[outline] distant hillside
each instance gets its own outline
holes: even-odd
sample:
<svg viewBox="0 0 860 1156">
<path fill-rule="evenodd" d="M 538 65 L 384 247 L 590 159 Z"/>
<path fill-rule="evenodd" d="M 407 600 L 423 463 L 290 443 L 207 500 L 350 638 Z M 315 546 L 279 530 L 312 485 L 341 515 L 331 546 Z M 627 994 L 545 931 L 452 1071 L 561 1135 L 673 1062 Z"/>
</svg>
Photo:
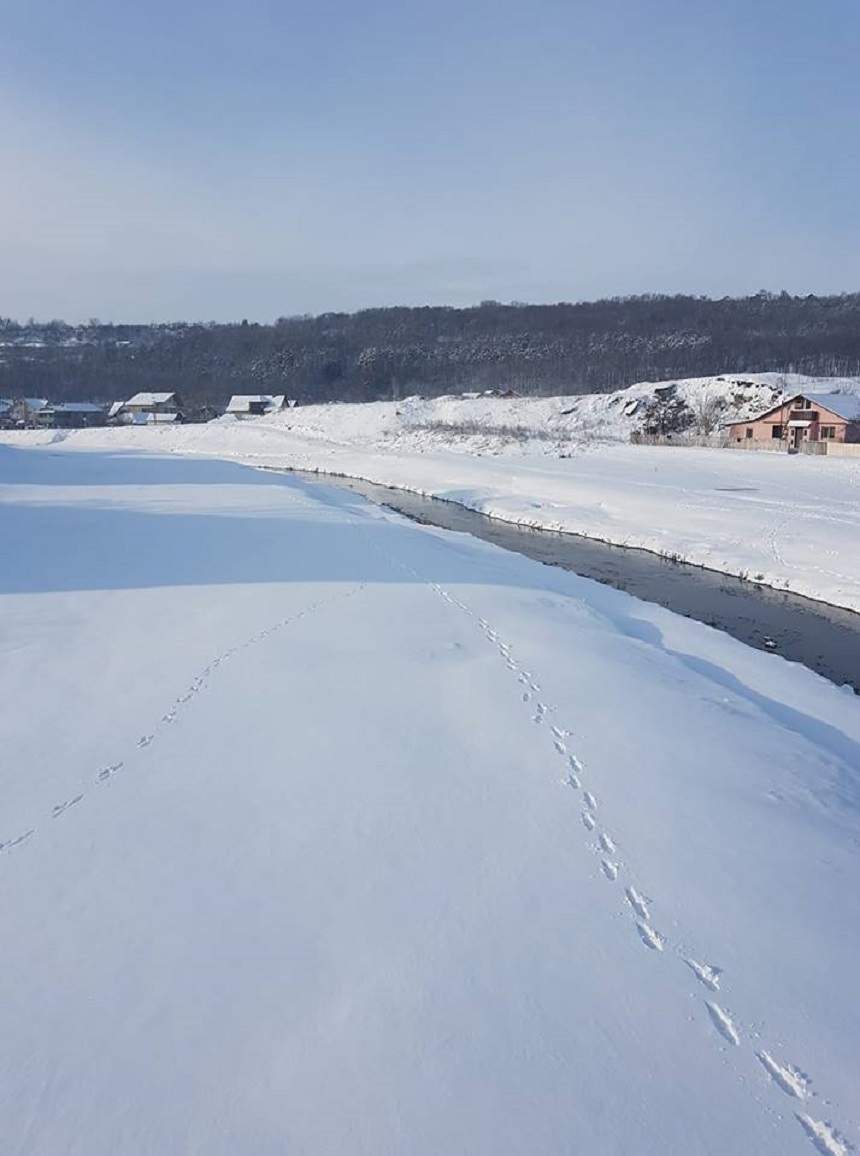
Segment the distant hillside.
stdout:
<svg viewBox="0 0 860 1156">
<path fill-rule="evenodd" d="M 487 302 L 473 308 L 397 307 L 315 317 L 282 318 L 272 325 L 241 324 L 69 325 L 59 321 L 26 324 L 0 319 L 0 394 L 45 396 L 55 399 L 115 399 L 141 388 L 181 390 L 193 403 L 223 403 L 232 392 L 285 392 L 301 401 L 366 400 L 420 393 L 432 395 L 468 389 L 511 388 L 521 393 L 566 395 L 609 391 L 634 381 L 690 378 L 723 372 L 798 372 L 818 377 L 860 375 L 860 294 L 824 297 L 761 293 L 749 298 L 715 300 L 682 296 L 652 296 L 544 306 Z"/>
</svg>

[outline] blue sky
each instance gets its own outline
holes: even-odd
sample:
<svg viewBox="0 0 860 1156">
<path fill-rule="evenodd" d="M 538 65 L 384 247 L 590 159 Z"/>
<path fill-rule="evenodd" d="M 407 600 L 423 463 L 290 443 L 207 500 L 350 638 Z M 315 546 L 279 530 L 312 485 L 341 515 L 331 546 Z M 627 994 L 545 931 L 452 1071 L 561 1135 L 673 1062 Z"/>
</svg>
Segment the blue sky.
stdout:
<svg viewBox="0 0 860 1156">
<path fill-rule="evenodd" d="M 0 315 L 141 320 L 255 318 L 393 303 L 467 303 L 487 298 L 548 301 L 651 291 L 727 294 L 767 288 L 822 292 L 860 289 L 858 201 L 860 170 L 860 11 L 855 1 L 740 0 L 535 0 L 531 3 L 308 2 L 108 3 L 102 0 L 21 4 L 0 0 L 4 63 L 0 76 L 0 119 L 5 159 L 0 182 Z"/>
</svg>

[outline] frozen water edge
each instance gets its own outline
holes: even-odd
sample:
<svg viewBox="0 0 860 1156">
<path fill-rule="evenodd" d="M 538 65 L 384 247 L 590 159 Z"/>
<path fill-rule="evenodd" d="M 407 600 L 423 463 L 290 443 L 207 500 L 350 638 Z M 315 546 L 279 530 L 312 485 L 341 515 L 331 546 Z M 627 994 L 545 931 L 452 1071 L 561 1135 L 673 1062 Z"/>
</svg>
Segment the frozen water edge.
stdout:
<svg viewBox="0 0 860 1156">
<path fill-rule="evenodd" d="M 691 564 L 662 558 L 640 549 L 619 546 L 567 533 L 518 525 L 480 513 L 458 503 L 338 475 L 263 467 L 267 472 L 290 473 L 311 482 L 344 487 L 419 522 L 472 535 L 545 564 L 562 567 L 584 577 L 591 578 L 721 630 L 744 643 L 800 663 L 838 685 L 847 685 L 860 695 L 860 614 L 795 594 L 780 591 Z"/>
</svg>

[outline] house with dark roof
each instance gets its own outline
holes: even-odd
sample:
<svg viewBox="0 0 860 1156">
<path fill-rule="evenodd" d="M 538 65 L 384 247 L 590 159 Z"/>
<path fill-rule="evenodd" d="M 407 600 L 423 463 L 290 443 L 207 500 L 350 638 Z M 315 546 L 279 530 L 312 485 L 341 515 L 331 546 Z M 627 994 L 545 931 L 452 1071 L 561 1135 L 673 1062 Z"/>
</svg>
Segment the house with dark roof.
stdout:
<svg viewBox="0 0 860 1156">
<path fill-rule="evenodd" d="M 62 402 L 47 405 L 36 414 L 37 425 L 49 428 L 85 428 L 93 426 L 102 426 L 106 424 L 107 410 L 104 404 L 85 402 Z"/>
<path fill-rule="evenodd" d="M 805 443 L 823 441 L 839 443 L 860 443 L 860 395 L 835 393 L 798 393 L 750 420 L 726 423 L 731 443 L 765 443 L 792 450 L 800 450 Z"/>
</svg>

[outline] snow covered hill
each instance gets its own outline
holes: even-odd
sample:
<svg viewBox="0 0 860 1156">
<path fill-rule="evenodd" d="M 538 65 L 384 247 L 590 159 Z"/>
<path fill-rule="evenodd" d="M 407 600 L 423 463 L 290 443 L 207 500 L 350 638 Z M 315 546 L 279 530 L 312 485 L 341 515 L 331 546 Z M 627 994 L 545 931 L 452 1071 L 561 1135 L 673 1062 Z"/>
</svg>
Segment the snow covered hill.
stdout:
<svg viewBox="0 0 860 1156">
<path fill-rule="evenodd" d="M 822 392 L 860 394 L 860 378 L 809 378 L 798 374 L 724 375 L 668 382 L 642 382 L 612 393 L 540 398 L 470 394 L 432 398 L 410 397 L 397 402 L 306 406 L 269 420 L 270 424 L 304 436 L 357 445 L 372 445 L 413 452 L 442 449 L 485 454 L 518 454 L 563 456 L 596 441 L 629 441 L 631 433 L 648 431 L 655 425 L 682 433 L 718 433 L 721 423 L 750 416 L 805 388 Z"/>
<path fill-rule="evenodd" d="M 860 1139 L 860 1006 L 855 993 L 860 946 L 860 715 L 856 699 L 805 670 L 613 590 L 466 538 L 413 525 L 352 495 L 213 460 L 70 451 L 60 443 L 26 451 L 0 445 L 0 726 L 3 736 L 1 858 L 4 993 L 0 1015 L 0 1134 L 14 1156 L 273 1156 L 288 1152 L 377 1156 L 554 1156 L 593 1152 L 615 1156 L 845 1156 Z"/>
</svg>

